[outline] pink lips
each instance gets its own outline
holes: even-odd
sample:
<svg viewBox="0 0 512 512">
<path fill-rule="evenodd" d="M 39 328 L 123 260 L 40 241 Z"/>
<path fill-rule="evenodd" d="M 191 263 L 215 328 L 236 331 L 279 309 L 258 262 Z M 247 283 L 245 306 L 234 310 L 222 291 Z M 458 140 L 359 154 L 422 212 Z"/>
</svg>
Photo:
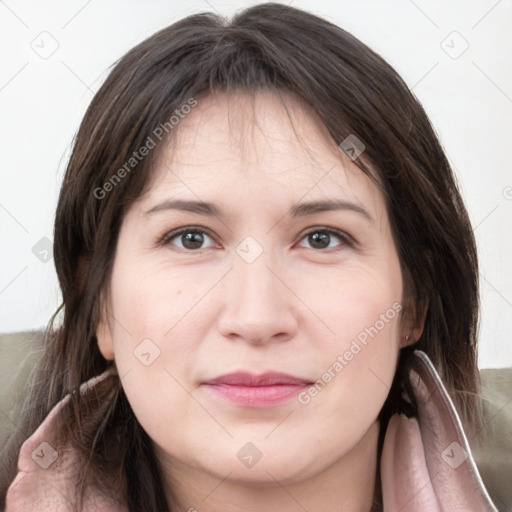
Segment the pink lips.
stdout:
<svg viewBox="0 0 512 512">
<path fill-rule="evenodd" d="M 245 372 L 235 372 L 218 377 L 207 381 L 202 384 L 209 390 L 218 396 L 222 397 L 241 406 L 252 407 L 266 407 L 279 404 L 295 396 L 312 384 L 312 382 L 301 378 L 282 373 L 272 372 L 267 372 L 260 375 L 256 375 Z"/>
</svg>

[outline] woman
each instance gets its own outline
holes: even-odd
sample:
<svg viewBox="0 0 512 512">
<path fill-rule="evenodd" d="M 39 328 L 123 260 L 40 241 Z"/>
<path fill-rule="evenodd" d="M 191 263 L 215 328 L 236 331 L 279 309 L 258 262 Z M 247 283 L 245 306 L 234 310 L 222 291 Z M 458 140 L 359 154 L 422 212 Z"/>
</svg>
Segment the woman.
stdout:
<svg viewBox="0 0 512 512">
<path fill-rule="evenodd" d="M 132 511 L 329 510 L 495 510 L 482 484 L 460 425 L 476 433 L 480 420 L 476 356 L 477 260 L 471 227 L 449 164 L 423 110 L 391 66 L 350 34 L 318 17 L 284 5 L 265 4 L 242 11 L 230 23 L 212 14 L 191 16 L 148 38 L 121 59 L 94 98 L 79 130 L 61 190 L 55 224 L 55 260 L 63 296 L 63 324 L 50 330 L 26 411 L 21 435 L 11 440 L 4 458 L 1 491 L 7 510 L 128 510 Z"/>
</svg>

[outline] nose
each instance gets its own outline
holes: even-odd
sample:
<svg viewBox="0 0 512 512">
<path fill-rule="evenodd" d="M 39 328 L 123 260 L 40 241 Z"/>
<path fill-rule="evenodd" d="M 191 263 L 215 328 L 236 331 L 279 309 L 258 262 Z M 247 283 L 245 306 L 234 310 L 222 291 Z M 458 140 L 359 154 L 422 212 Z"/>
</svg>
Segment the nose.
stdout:
<svg viewBox="0 0 512 512">
<path fill-rule="evenodd" d="M 226 337 L 235 340 L 243 340 L 252 344 L 263 344 L 273 341 L 286 341 L 296 336 L 298 319 L 296 308 L 299 302 L 287 283 L 286 274 L 280 266 L 264 251 L 252 264 L 235 254 L 233 268 L 226 277 L 223 289 L 223 307 L 218 319 L 218 327 L 221 334 Z"/>
</svg>

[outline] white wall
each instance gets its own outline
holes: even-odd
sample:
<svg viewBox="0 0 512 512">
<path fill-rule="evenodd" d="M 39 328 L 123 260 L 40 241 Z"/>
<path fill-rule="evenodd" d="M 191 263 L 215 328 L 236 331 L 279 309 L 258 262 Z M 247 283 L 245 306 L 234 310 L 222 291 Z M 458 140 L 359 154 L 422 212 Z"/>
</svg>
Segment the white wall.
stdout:
<svg viewBox="0 0 512 512">
<path fill-rule="evenodd" d="M 44 237 L 52 239 L 52 225 L 59 187 L 72 139 L 87 105 L 103 80 L 108 66 L 134 45 L 161 28 L 190 13 L 216 9 L 227 16 L 235 10 L 259 2 L 183 1 L 76 1 L 54 0 L 43 2 L 6 0 L 0 3 L 0 158 L 1 174 L 0 201 L 0 331 L 5 332 L 43 327 L 59 303 L 59 295 L 53 260 L 42 263 L 31 250 L 39 241 L 38 252 L 44 257 Z M 456 169 L 476 233 L 481 261 L 482 310 L 480 367 L 512 366 L 512 180 L 509 151 L 512 144 L 511 1 L 448 1 L 402 0 L 296 1 L 291 4 L 323 15 L 353 33 L 376 50 L 398 70 L 426 108 Z M 467 45 L 467 50 L 454 59 Z"/>
</svg>

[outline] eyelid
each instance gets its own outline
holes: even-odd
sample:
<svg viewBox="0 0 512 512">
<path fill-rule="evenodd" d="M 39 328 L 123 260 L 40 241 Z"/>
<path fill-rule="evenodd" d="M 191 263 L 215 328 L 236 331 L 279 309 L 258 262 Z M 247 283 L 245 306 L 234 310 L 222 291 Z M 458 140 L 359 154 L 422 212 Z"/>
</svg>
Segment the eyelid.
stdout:
<svg viewBox="0 0 512 512">
<path fill-rule="evenodd" d="M 350 235 L 344 231 L 337 228 L 326 226 L 317 226 L 310 228 L 302 233 L 299 238 L 299 242 L 303 240 L 306 236 L 312 233 L 321 232 L 325 232 L 329 234 L 337 237 L 347 246 L 351 248 L 357 248 L 358 244 L 356 240 Z M 317 252 L 328 252 L 333 251 L 333 248 L 329 249 L 318 249 Z"/>
<path fill-rule="evenodd" d="M 213 240 L 217 240 L 210 230 L 201 226 L 190 225 L 188 226 L 184 226 L 167 232 L 157 240 L 157 246 L 163 246 L 170 245 L 170 241 L 174 238 L 181 234 L 192 231 L 200 233 L 205 234 Z M 178 250 L 189 252 L 199 253 L 205 249 L 188 250 L 184 250 L 178 247 Z"/>
</svg>

